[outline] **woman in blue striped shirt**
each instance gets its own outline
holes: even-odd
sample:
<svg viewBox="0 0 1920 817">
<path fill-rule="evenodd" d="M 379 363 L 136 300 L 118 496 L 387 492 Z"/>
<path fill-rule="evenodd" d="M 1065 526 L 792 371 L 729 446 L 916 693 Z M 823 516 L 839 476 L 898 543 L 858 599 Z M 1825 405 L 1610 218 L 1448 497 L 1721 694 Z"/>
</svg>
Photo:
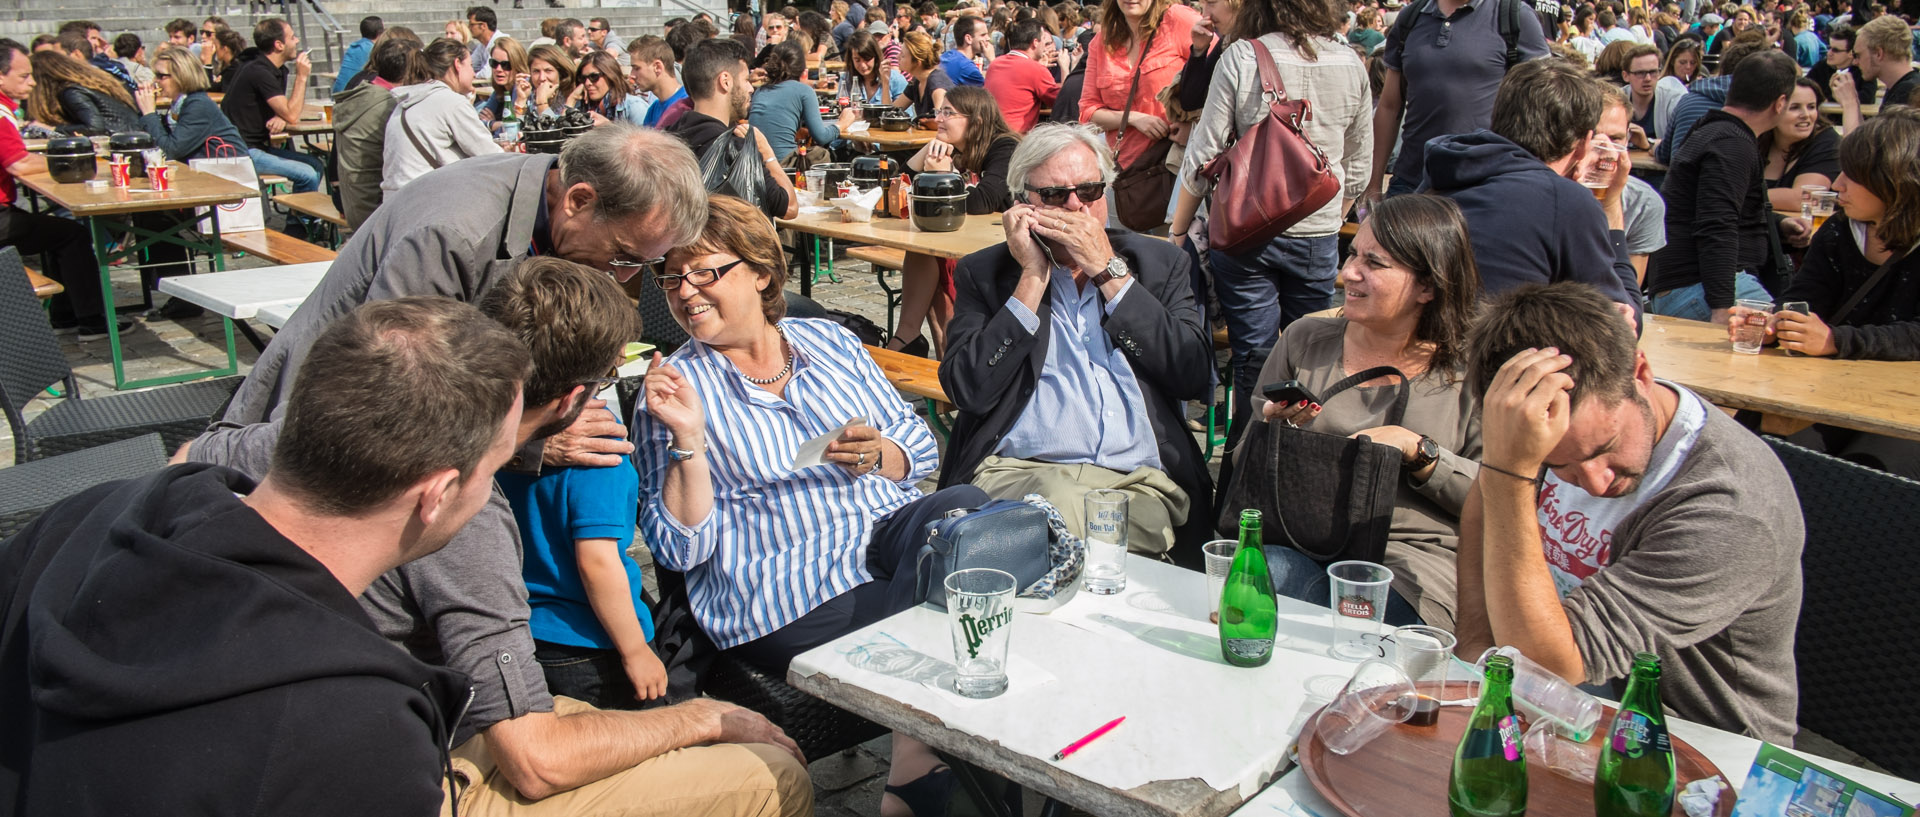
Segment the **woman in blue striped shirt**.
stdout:
<svg viewBox="0 0 1920 817">
<path fill-rule="evenodd" d="M 772 225 L 757 208 L 733 197 L 713 196 L 706 230 L 694 245 L 673 250 L 658 280 L 689 342 L 664 361 L 656 355 L 635 424 L 643 532 L 659 565 L 684 573 L 694 616 L 716 645 L 781 677 L 793 656 L 912 606 L 917 556 L 925 524 L 952 509 L 978 507 L 988 499 L 977 487 L 957 486 L 924 497 L 914 484 L 934 472 L 939 457 L 933 436 L 851 333 L 829 321 L 785 318 L 784 261 Z M 953 780 L 923 743 L 896 735 L 888 791 L 903 800 L 887 812 L 928 814 Z M 820 464 L 795 469 L 796 454 L 804 441 L 841 429 Z"/>
</svg>

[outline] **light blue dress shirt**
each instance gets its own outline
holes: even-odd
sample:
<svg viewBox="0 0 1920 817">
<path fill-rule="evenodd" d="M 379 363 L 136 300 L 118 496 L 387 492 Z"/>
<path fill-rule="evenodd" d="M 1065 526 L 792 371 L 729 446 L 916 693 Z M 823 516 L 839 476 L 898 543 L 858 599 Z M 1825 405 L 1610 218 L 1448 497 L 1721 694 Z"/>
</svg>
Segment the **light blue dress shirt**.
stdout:
<svg viewBox="0 0 1920 817">
<path fill-rule="evenodd" d="M 931 430 L 895 390 L 855 336 L 828 320 L 787 319 L 780 323 L 794 352 L 794 371 L 782 398 L 748 382 L 728 357 L 697 341 L 690 341 L 666 359 L 698 393 L 706 418 L 706 450 L 715 500 L 709 517 L 686 526 L 666 509 L 662 495 L 672 434 L 641 407 L 633 419 L 638 447 L 633 457 L 640 474 L 640 529 L 659 564 L 686 574 L 691 607 L 702 628 L 723 650 L 765 636 L 872 578 L 865 567 L 869 540 L 878 520 L 923 496 L 914 484 L 935 471 L 939 454 Z M 795 471 L 792 462 L 802 442 L 830 432 L 854 417 L 864 417 L 911 460 L 905 478 L 897 483 L 871 471 L 856 477 L 832 462 Z"/>
<path fill-rule="evenodd" d="M 1141 387 L 1124 353 L 1115 347 L 1102 324 L 1136 283 L 1129 277 L 1113 299 L 1103 304 L 1098 287 L 1090 283 L 1082 289 L 1066 269 L 1055 267 L 1048 286 L 1052 307 L 1046 358 L 1031 400 L 994 452 L 997 456 L 1062 464 L 1091 464 L 1125 473 L 1142 466 L 1161 469 L 1157 438 L 1150 424 Z M 1016 298 L 1009 297 L 1006 307 L 1030 333 L 1040 331 L 1039 317 Z"/>
</svg>

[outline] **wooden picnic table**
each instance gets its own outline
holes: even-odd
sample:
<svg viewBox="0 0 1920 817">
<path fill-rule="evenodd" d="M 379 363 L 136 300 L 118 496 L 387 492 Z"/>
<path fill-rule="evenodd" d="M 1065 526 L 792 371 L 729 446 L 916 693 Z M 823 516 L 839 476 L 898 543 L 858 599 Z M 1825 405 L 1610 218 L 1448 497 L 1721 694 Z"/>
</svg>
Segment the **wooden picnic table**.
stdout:
<svg viewBox="0 0 1920 817">
<path fill-rule="evenodd" d="M 1832 117 L 1839 117 L 1843 115 L 1844 109 L 1839 103 L 1833 102 L 1820 104 L 1819 109 L 1821 114 Z M 1869 118 L 1876 116 L 1880 109 L 1880 103 L 1863 103 L 1860 107 L 1862 118 Z"/>
<path fill-rule="evenodd" d="M 1667 171 L 1667 166 L 1657 161 L 1648 150 L 1631 150 L 1629 154 L 1633 170 L 1641 172 L 1662 173 Z"/>
<path fill-rule="evenodd" d="M 936 130 L 916 128 L 903 132 L 889 132 L 873 129 L 860 133 L 842 133 L 842 137 L 858 144 L 872 145 L 884 151 L 908 150 L 921 148 L 934 139 Z"/>
<path fill-rule="evenodd" d="M 140 263 L 144 249 L 159 244 L 170 244 L 209 254 L 216 271 L 224 268 L 225 249 L 220 238 L 219 214 L 223 205 L 232 206 L 259 195 L 258 188 L 193 170 L 179 163 L 169 163 L 173 169 L 170 190 L 155 193 L 148 179 L 134 179 L 131 187 L 91 186 L 85 183 L 62 184 L 42 172 L 16 177 L 18 184 L 55 206 L 65 208 L 89 226 L 101 279 L 116 388 L 127 389 L 237 373 L 237 360 L 232 319 L 223 319 L 227 358 L 225 367 L 137 380 L 126 378 L 124 353 L 118 328 L 110 269 L 115 262 Z M 152 213 L 171 217 L 172 222 L 165 226 L 131 224 L 133 215 Z M 139 237 L 134 243 L 115 247 L 114 238 L 129 233 Z M 195 213 L 194 207 L 206 207 L 206 213 Z"/>
<path fill-rule="evenodd" d="M 1759 356 L 1732 353 L 1725 326 L 1648 314 L 1640 345 L 1658 376 L 1686 386 L 1717 406 L 1761 412 L 1763 432 L 1787 435 L 1818 423 L 1920 441 L 1920 362 L 1858 361 L 1788 355 L 1778 347 L 1765 348 Z"/>
<path fill-rule="evenodd" d="M 969 215 L 959 230 L 948 232 L 930 232 L 919 230 L 910 219 L 876 217 L 870 222 L 846 222 L 837 210 L 829 213 L 806 213 L 796 218 L 775 220 L 779 227 L 855 243 L 886 247 L 948 259 L 957 259 L 978 250 L 998 244 L 1005 240 L 1000 214 Z"/>
</svg>

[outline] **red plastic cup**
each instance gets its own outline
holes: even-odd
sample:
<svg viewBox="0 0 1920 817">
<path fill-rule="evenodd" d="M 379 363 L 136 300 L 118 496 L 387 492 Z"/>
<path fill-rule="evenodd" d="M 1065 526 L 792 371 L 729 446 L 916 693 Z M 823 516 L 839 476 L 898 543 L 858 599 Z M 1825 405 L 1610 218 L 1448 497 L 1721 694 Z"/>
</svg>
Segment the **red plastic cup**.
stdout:
<svg viewBox="0 0 1920 817">
<path fill-rule="evenodd" d="M 148 166 L 148 174 L 151 184 L 151 189 L 157 192 L 163 192 L 171 190 L 171 167 L 164 164 L 158 164 Z"/>
<path fill-rule="evenodd" d="M 130 184 L 130 160 L 123 156 L 115 156 L 110 159 L 111 183 L 114 188 L 128 188 Z"/>
</svg>

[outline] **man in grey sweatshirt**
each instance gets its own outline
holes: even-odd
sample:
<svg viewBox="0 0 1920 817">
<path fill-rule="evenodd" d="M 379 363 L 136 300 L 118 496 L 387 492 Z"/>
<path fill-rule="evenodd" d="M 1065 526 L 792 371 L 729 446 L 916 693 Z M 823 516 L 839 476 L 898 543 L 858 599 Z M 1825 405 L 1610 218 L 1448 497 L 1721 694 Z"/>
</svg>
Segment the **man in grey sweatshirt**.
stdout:
<svg viewBox="0 0 1920 817">
<path fill-rule="evenodd" d="M 1483 467 L 1462 513 L 1457 569 L 1459 653 L 1470 659 L 1492 645 L 1513 645 L 1550 670 L 1582 684 L 1624 680 L 1637 652 L 1655 653 L 1662 660 L 1662 702 L 1684 718 L 1788 746 L 1796 733 L 1797 692 L 1793 640 L 1803 592 L 1799 564 L 1804 532 L 1796 496 L 1785 470 L 1764 443 L 1690 390 L 1655 378 L 1632 333 L 1603 296 L 1583 283 L 1517 288 L 1494 302 L 1475 325 L 1469 344 L 1469 386 L 1483 394 Z"/>
</svg>

